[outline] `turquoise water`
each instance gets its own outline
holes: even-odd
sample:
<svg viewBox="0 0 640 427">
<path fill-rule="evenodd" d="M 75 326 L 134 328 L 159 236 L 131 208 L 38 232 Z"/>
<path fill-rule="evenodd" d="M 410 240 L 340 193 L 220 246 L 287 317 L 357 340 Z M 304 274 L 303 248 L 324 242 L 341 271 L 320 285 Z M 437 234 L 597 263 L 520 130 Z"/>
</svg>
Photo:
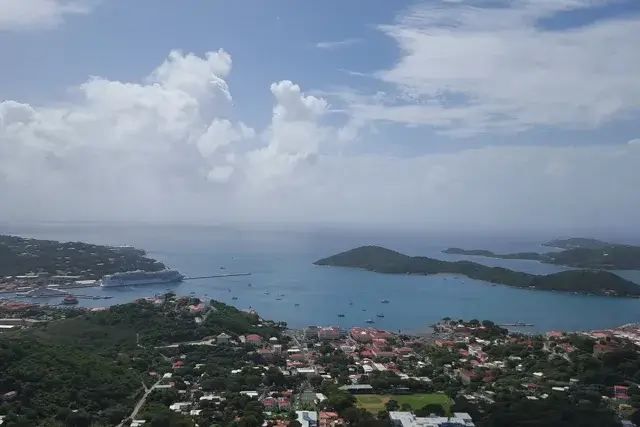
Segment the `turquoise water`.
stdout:
<svg viewBox="0 0 640 427">
<path fill-rule="evenodd" d="M 547 274 L 565 269 L 532 261 L 503 260 L 441 254 L 442 249 L 452 246 L 489 249 L 497 252 L 546 251 L 539 243 L 555 236 L 537 237 L 496 237 L 323 231 L 303 231 L 291 232 L 232 230 L 208 227 L 131 227 L 84 224 L 75 226 L 3 227 L 0 233 L 63 240 L 80 240 L 101 244 L 130 244 L 147 250 L 149 254 L 188 276 L 198 276 L 222 273 L 251 272 L 252 276 L 187 281 L 170 287 L 175 293 L 216 299 L 243 309 L 251 307 L 267 318 L 287 321 L 290 326 L 322 325 L 361 326 L 371 317 L 380 328 L 396 331 L 421 331 L 443 317 L 489 319 L 502 323 L 525 322 L 537 325 L 523 330 L 532 331 L 601 329 L 640 320 L 640 300 L 581 296 L 559 293 L 521 290 L 448 275 L 420 276 L 385 275 L 350 269 L 318 267 L 311 264 L 317 259 L 361 245 L 376 244 L 414 255 L 423 255 L 449 260 L 468 259 L 488 265 L 500 266 L 536 274 Z M 137 298 L 150 296 L 168 289 L 166 285 L 106 289 L 88 289 L 77 293 L 113 296 L 107 300 L 81 300 L 82 305 L 94 307 L 127 302 Z M 640 271 L 619 273 L 640 284 Z M 375 317 L 378 312 L 384 312 L 385 318 Z M 390 299 L 390 304 L 381 304 L 382 299 Z M 345 318 L 338 318 L 337 313 L 345 313 Z M 275 300 L 279 293 L 283 300 Z"/>
</svg>

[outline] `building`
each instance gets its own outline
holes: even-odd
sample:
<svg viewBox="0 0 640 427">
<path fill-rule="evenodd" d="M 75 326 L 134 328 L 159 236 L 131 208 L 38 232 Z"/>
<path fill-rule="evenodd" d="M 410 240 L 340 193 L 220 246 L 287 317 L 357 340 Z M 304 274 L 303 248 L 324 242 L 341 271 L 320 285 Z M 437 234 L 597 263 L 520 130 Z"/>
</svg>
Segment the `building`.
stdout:
<svg viewBox="0 0 640 427">
<path fill-rule="evenodd" d="M 231 338 L 230 336 L 223 332 L 216 337 L 216 340 L 217 344 L 228 344 Z"/>
<path fill-rule="evenodd" d="M 318 413 L 311 411 L 296 411 L 297 419 L 303 427 L 318 427 Z"/>
<path fill-rule="evenodd" d="M 389 417 L 395 427 L 475 427 L 475 426 L 470 415 L 466 413 L 454 413 L 452 417 L 439 417 L 435 416 L 425 417 L 417 417 L 410 412 L 401 412 L 391 411 L 389 413 Z"/>
<path fill-rule="evenodd" d="M 254 334 L 250 334 L 246 336 L 246 342 L 248 343 L 257 345 L 262 343 L 262 338 L 260 335 Z"/>
<path fill-rule="evenodd" d="M 308 340 L 313 340 L 317 339 L 319 335 L 318 334 L 319 330 L 318 326 L 308 326 L 304 331 L 304 338 Z"/>
<path fill-rule="evenodd" d="M 276 354 L 281 354 L 282 352 L 282 345 L 280 344 L 276 344 L 272 346 L 273 353 Z"/>
<path fill-rule="evenodd" d="M 373 388 L 371 385 L 367 384 L 352 384 L 350 385 L 345 385 L 340 387 L 340 390 L 344 390 L 348 391 L 352 394 L 359 394 L 357 393 L 365 394 L 369 394 L 373 393 Z"/>
<path fill-rule="evenodd" d="M 343 329 L 335 327 L 324 327 L 318 329 L 318 338 L 322 340 L 338 340 L 345 337 L 347 335 Z"/>
</svg>

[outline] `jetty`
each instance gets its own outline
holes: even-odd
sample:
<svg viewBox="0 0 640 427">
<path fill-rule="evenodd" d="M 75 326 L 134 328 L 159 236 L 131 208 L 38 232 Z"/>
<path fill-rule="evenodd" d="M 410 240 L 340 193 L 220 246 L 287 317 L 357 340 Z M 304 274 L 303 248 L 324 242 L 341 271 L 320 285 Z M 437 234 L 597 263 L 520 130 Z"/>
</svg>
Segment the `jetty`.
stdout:
<svg viewBox="0 0 640 427">
<path fill-rule="evenodd" d="M 221 274 L 205 276 L 194 276 L 184 277 L 183 280 L 193 280 L 204 279 L 217 278 L 232 277 L 245 276 L 249 276 L 252 274 L 249 272 L 247 273 L 235 273 Z"/>
<path fill-rule="evenodd" d="M 534 324 L 524 323 L 519 322 L 517 323 L 513 323 L 501 324 L 498 326 L 503 326 L 520 327 L 531 327 L 535 326 Z"/>
</svg>

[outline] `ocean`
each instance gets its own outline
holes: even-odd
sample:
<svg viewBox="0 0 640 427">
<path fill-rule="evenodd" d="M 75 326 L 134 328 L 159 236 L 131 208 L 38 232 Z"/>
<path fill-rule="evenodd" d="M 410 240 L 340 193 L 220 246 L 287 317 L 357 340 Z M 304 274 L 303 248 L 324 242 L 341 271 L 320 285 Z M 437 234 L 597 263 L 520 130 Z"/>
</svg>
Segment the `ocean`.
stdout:
<svg viewBox="0 0 640 427">
<path fill-rule="evenodd" d="M 442 250 L 453 246 L 471 249 L 486 249 L 498 252 L 550 251 L 539 244 L 558 236 L 475 236 L 450 234 L 316 230 L 257 230 L 196 226 L 109 225 L 84 223 L 80 224 L 49 224 L 34 226 L 0 226 L 0 234 L 11 234 L 29 237 L 112 245 L 129 244 L 147 250 L 149 255 L 189 276 L 203 276 L 224 273 L 252 273 L 244 277 L 191 280 L 173 285 L 83 289 L 76 292 L 87 295 L 110 295 L 112 299 L 98 300 L 80 299 L 81 306 L 94 307 L 123 303 L 171 290 L 179 294 L 219 300 L 242 309 L 252 308 L 265 318 L 287 322 L 291 328 L 311 325 L 364 326 L 367 319 L 375 320 L 373 326 L 391 331 L 426 332 L 429 325 L 445 317 L 468 319 L 488 319 L 500 323 L 526 322 L 536 326 L 520 329 L 525 332 L 568 331 L 602 329 L 640 321 L 640 300 L 584 296 L 553 292 L 522 290 L 450 275 L 422 276 L 387 275 L 353 269 L 320 267 L 312 265 L 318 259 L 362 245 L 375 244 L 410 254 L 449 260 L 467 259 L 487 265 L 504 267 L 536 274 L 545 274 L 562 271 L 564 267 L 542 264 L 534 261 L 504 260 L 442 254 Z M 619 274 L 640 284 L 640 271 L 626 271 Z M 40 300 L 53 304 L 57 300 Z M 380 303 L 387 298 L 388 304 Z"/>
</svg>

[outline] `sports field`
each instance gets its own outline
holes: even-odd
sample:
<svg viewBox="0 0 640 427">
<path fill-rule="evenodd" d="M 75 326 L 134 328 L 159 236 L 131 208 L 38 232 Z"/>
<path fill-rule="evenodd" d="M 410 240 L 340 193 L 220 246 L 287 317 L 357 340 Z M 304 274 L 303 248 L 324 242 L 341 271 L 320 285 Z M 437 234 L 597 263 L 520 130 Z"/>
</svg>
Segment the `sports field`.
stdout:
<svg viewBox="0 0 640 427">
<path fill-rule="evenodd" d="M 365 395 L 356 395 L 358 407 L 365 409 L 373 413 L 386 409 L 385 404 L 390 400 L 396 400 L 400 406 L 405 403 L 408 403 L 412 409 L 419 409 L 428 404 L 439 404 L 443 406 L 448 413 L 452 404 L 451 400 L 445 394 L 421 394 L 399 395 L 376 395 L 369 394 Z"/>
</svg>

